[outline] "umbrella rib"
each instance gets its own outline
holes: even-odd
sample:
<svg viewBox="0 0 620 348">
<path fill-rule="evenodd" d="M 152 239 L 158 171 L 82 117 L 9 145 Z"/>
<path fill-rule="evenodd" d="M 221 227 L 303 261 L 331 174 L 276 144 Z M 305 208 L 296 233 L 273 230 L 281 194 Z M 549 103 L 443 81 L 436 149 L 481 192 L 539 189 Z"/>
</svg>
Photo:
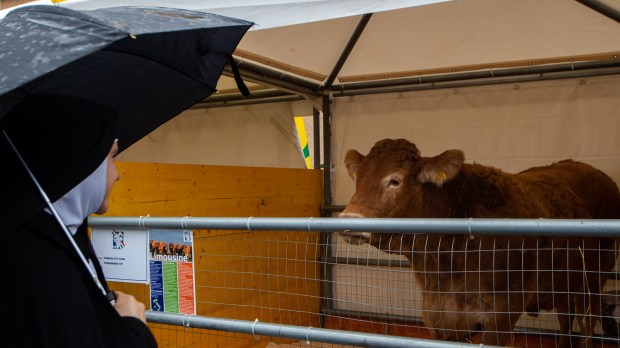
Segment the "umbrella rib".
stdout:
<svg viewBox="0 0 620 348">
<path fill-rule="evenodd" d="M 41 186 L 25 161 L 4 129 L 1 129 L 2 133 L 9 146 L 15 155 L 42 197 L 45 203 L 60 226 L 73 248 L 80 258 L 83 264 L 87 269 L 98 287 L 107 298 L 111 298 L 99 280 L 96 274 L 77 245 L 74 239 L 62 220 L 53 206 L 49 198 Z"/>
<path fill-rule="evenodd" d="M 111 29 L 116 32 L 122 33 L 127 36 L 131 36 L 131 34 L 126 32 L 119 31 L 119 29 L 99 20 L 95 17 L 89 16 L 84 13 L 80 11 L 73 11 L 69 14 L 60 12 L 56 12 L 53 14 L 67 18 L 77 18 L 83 21 L 95 24 L 104 27 Z M 41 5 L 39 6 L 30 6 L 25 8 L 30 12 L 33 12 L 49 14 L 49 11 L 44 11 L 43 9 L 51 7 L 54 8 L 54 6 L 47 6 Z M 97 36 L 85 32 L 81 32 L 81 34 L 92 36 Z M 15 12 L 21 12 L 21 9 L 16 9 Z M 76 13 L 79 14 L 79 17 L 76 16 Z M 69 30 L 62 30 L 70 32 Z"/>
</svg>

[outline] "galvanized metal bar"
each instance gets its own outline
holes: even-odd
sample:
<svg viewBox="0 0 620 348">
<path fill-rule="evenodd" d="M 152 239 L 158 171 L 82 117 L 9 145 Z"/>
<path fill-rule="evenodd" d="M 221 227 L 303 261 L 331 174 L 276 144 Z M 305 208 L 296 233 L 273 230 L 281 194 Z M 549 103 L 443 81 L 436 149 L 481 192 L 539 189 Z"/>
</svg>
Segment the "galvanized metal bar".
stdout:
<svg viewBox="0 0 620 348">
<path fill-rule="evenodd" d="M 266 84 L 281 89 L 305 95 L 320 96 L 321 94 L 322 85 L 317 81 L 312 81 L 301 77 L 295 74 L 272 68 L 261 65 L 248 60 L 242 60 L 235 57 L 241 76 L 245 80 L 261 84 Z M 222 75 L 230 76 L 233 74 L 230 65 L 226 65 Z"/>
<path fill-rule="evenodd" d="M 320 304 L 321 308 L 333 308 L 334 306 L 335 293 L 334 288 L 334 265 L 329 263 L 321 262 L 321 278 L 322 282 L 321 291 L 321 302 Z M 330 233 L 322 232 L 321 235 L 321 251 L 320 260 L 332 257 L 332 251 L 330 239 Z M 323 327 L 325 318 L 322 314 L 320 317 L 321 323 L 321 327 Z"/>
<path fill-rule="evenodd" d="M 297 100 L 301 100 L 304 98 L 299 95 L 290 93 L 276 89 L 264 89 L 264 90 L 251 91 L 251 95 L 245 96 L 241 93 L 233 93 L 215 94 L 193 105 L 190 109 L 200 109 L 216 107 L 231 106 L 240 104 L 245 105 L 261 103 L 285 101 Z"/>
<path fill-rule="evenodd" d="M 323 206 L 322 209 L 323 210 L 326 212 L 340 212 L 344 210 L 346 206 L 344 205 L 330 205 L 328 206 Z"/>
<path fill-rule="evenodd" d="M 328 307 L 332 306 L 333 296 L 333 276 L 332 267 L 326 264 L 322 264 L 320 268 L 320 278 L 321 282 L 320 287 L 320 307 Z M 317 109 L 313 107 L 313 128 L 314 150 L 314 170 L 319 170 L 323 169 L 323 175 L 325 178 L 325 165 L 320 163 L 322 158 L 325 162 L 326 157 L 325 155 L 321 156 L 321 118 L 321 112 Z M 329 233 L 324 232 L 319 235 L 319 258 L 322 259 L 330 256 L 329 237 Z M 319 323 L 321 327 L 324 327 L 324 316 L 319 313 Z M 323 190 L 323 201 L 322 206 L 325 205 L 325 195 Z M 326 217 L 325 212 L 321 209 L 321 216 Z"/>
<path fill-rule="evenodd" d="M 366 347 L 405 348 L 439 348 L 447 347 L 480 348 L 479 344 L 469 344 L 402 337 L 327 329 L 267 323 L 256 321 L 248 321 L 176 314 L 161 312 L 146 311 L 147 322 L 180 326 L 188 328 L 197 328 L 263 336 L 278 337 L 299 340 L 303 340 L 307 342 L 319 342 Z"/>
<path fill-rule="evenodd" d="M 237 106 L 244 105 L 250 105 L 270 103 L 297 101 L 304 100 L 304 98 L 298 95 L 289 94 L 287 95 L 268 97 L 260 97 L 244 99 L 217 100 L 206 100 L 193 105 L 190 109 L 205 109 L 223 107 Z"/>
<path fill-rule="evenodd" d="M 328 206 L 332 204 L 331 177 L 331 97 L 329 93 L 325 93 L 322 98 L 323 132 L 323 201 L 322 206 Z M 325 306 L 329 308 L 333 307 L 334 295 L 334 278 L 333 265 L 325 263 L 321 266 L 322 272 L 321 276 L 323 281 L 321 289 L 323 293 L 321 294 L 324 299 L 320 306 Z M 331 249 L 330 237 L 330 233 L 321 233 L 322 250 L 323 250 L 321 257 L 331 257 Z M 329 219 L 330 214 L 321 209 L 321 217 Z M 324 319 L 321 315 L 321 325 L 324 325 Z M 322 231 L 325 232 L 332 232 L 330 231 Z"/>
<path fill-rule="evenodd" d="M 384 321 L 390 323 L 398 322 L 399 323 L 419 326 L 423 327 L 425 326 L 421 318 L 416 316 L 407 316 L 388 314 L 367 312 L 329 308 L 321 308 L 321 313 L 338 317 L 365 320 L 369 320 Z M 558 331 L 552 329 L 536 328 L 531 327 L 515 326 L 512 332 L 525 335 L 536 335 L 557 338 Z M 597 341 L 596 345 L 600 342 L 618 345 L 618 338 L 610 337 L 605 337 L 598 334 L 592 335 Z M 478 347 L 488 347 L 485 344 Z"/>
<path fill-rule="evenodd" d="M 364 266 L 382 267 L 386 267 L 411 268 L 412 266 L 410 262 L 406 261 L 385 259 L 378 259 L 360 258 L 356 257 L 352 258 L 327 256 L 320 261 L 330 264 Z"/>
<path fill-rule="evenodd" d="M 423 327 L 425 327 L 421 317 L 398 315 L 389 313 L 376 313 L 370 312 L 331 308 L 321 308 L 321 313 L 327 315 L 341 318 L 365 320 L 371 320 L 392 323 L 396 322 Z"/>
<path fill-rule="evenodd" d="M 333 95 L 334 98 L 385 93 L 390 93 L 409 92 L 427 90 L 451 88 L 460 88 L 500 84 L 519 83 L 572 78 L 581 78 L 620 74 L 620 68 L 616 67 L 612 68 L 598 69 L 578 71 L 563 71 L 550 73 L 540 74 L 519 75 L 503 77 L 490 77 L 473 79 L 453 80 L 420 83 L 417 79 L 406 82 L 395 79 L 383 84 L 383 87 L 370 86 L 363 83 L 349 84 L 345 84 L 334 86 Z M 378 84 L 371 81 L 369 84 Z"/>
<path fill-rule="evenodd" d="M 322 98 L 323 128 L 323 194 L 323 205 L 327 206 L 332 204 L 331 189 L 331 112 L 330 108 L 331 100 L 329 94 L 324 94 Z"/>
<path fill-rule="evenodd" d="M 392 93 L 452 88 L 459 88 L 488 85 L 530 82 L 570 78 L 580 78 L 620 74 L 620 58 L 614 57 L 613 59 L 593 61 L 572 62 L 522 67 L 440 74 L 424 75 L 412 77 L 394 78 L 373 81 L 334 83 L 327 88 L 317 82 L 313 82 L 291 73 L 259 65 L 250 61 L 243 61 L 244 68 L 240 70 L 243 77 L 247 80 L 276 87 L 294 94 L 318 96 L 329 90 L 333 97 L 345 97 L 383 93 Z M 197 107 L 217 107 L 231 105 L 232 101 L 226 104 L 221 103 L 209 104 L 209 98 L 199 103 Z M 233 104 L 237 105 L 257 104 L 253 100 L 239 96 Z M 224 75 L 232 75 L 232 72 L 224 70 Z M 268 102 L 275 102 L 280 100 L 274 99 Z"/>
<path fill-rule="evenodd" d="M 562 219 L 427 219 L 405 218 L 278 218 L 232 217 L 89 217 L 88 222 L 91 227 L 112 227 L 155 229 L 207 229 L 265 231 L 308 231 L 313 232 L 364 231 L 372 231 L 380 233 L 396 233 L 411 234 L 415 233 L 438 234 L 506 235 L 519 235 L 540 236 L 538 235 L 620 237 L 620 219 L 598 219 L 584 220 Z"/>
<path fill-rule="evenodd" d="M 320 111 L 313 107 L 313 136 L 314 158 L 314 169 L 318 171 L 321 167 L 321 153 L 320 120 Z"/>
<path fill-rule="evenodd" d="M 368 90 L 389 87 L 413 85 L 425 85 L 464 81 L 473 81 L 477 83 L 484 80 L 495 81 L 503 83 L 509 78 L 516 78 L 520 76 L 539 77 L 547 76 L 552 78 L 558 74 L 565 74 L 561 77 L 582 77 L 584 73 L 593 74 L 602 74 L 604 75 L 618 73 L 616 68 L 620 67 L 620 58 L 617 58 L 600 61 L 569 62 L 544 65 L 494 69 L 429 75 L 422 75 L 413 77 L 393 78 L 381 80 L 358 82 L 351 82 L 337 83 L 332 86 L 332 90 L 335 96 L 344 96 L 346 91 L 350 91 L 366 89 Z"/>
</svg>

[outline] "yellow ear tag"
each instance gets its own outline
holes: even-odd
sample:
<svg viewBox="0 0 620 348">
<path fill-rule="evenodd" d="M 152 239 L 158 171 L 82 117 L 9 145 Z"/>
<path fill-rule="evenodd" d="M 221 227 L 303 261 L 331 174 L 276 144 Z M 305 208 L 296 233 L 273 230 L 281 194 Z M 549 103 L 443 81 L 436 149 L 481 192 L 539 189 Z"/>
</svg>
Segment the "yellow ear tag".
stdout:
<svg viewBox="0 0 620 348">
<path fill-rule="evenodd" d="M 65 0 L 51 0 L 51 2 L 55 5 L 61 2 L 67 1 Z"/>
<path fill-rule="evenodd" d="M 445 172 L 441 171 L 438 173 L 438 177 L 441 181 L 445 181 L 447 177 L 447 174 Z"/>
</svg>

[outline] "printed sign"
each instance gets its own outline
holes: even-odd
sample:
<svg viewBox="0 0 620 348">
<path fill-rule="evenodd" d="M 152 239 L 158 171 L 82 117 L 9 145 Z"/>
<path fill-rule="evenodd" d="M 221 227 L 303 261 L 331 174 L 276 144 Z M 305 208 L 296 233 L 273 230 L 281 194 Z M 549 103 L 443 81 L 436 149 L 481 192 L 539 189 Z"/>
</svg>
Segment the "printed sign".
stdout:
<svg viewBox="0 0 620 348">
<path fill-rule="evenodd" d="M 112 281 L 140 283 L 148 283 L 148 234 L 146 230 L 123 229 L 92 229 L 91 234 L 91 238 L 92 244 L 106 279 Z"/>
<path fill-rule="evenodd" d="M 185 314 L 195 314 L 195 294 L 193 242 L 193 231 L 161 230 L 149 230 L 149 254 L 151 305 L 151 310 L 156 311 Z"/>
</svg>

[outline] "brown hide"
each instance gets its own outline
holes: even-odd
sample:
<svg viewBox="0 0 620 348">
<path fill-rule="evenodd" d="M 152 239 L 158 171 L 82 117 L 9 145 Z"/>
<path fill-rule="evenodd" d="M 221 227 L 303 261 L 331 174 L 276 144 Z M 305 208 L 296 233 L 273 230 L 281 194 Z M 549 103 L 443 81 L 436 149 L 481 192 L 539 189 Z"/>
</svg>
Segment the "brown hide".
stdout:
<svg viewBox="0 0 620 348">
<path fill-rule="evenodd" d="M 499 345 L 510 344 L 511 332 L 523 311 L 536 316 L 540 310 L 557 310 L 560 323 L 560 346 L 569 346 L 573 317 L 577 318 L 583 336 L 580 346 L 587 346 L 600 313 L 600 291 L 616 261 L 616 240 L 612 238 L 435 235 L 417 234 L 392 234 L 361 232 L 340 233 L 351 243 L 368 243 L 384 251 L 403 255 L 411 261 L 423 299 L 423 320 L 435 338 L 465 342 L 477 331 L 482 331 L 481 339 L 484 344 Z M 404 139 L 393 140 L 387 139 L 376 143 L 367 156 L 349 149 L 345 161 L 349 174 L 356 182 L 356 192 L 340 217 L 457 218 L 528 218 L 615 219 L 620 217 L 620 194 L 616 185 L 607 175 L 588 165 L 570 160 L 558 162 L 549 166 L 532 168 L 517 174 L 509 174 L 491 167 L 464 163 L 464 153 L 459 150 L 449 150 L 435 157 L 422 157 L 416 146 Z"/>
</svg>

